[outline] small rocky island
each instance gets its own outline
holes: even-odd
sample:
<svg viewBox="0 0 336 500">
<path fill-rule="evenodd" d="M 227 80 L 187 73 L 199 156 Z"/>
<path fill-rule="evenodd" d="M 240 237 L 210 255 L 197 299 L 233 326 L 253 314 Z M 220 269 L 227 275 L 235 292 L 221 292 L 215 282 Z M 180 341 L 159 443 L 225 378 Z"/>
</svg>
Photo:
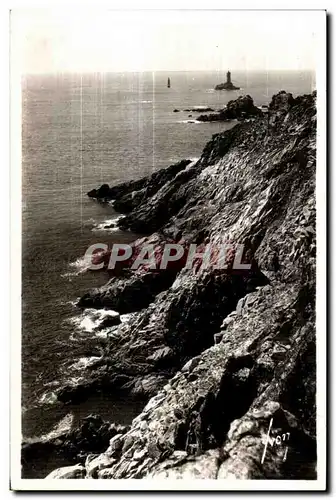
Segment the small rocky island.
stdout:
<svg viewBox="0 0 336 500">
<path fill-rule="evenodd" d="M 230 100 L 224 108 L 215 113 L 205 114 L 200 115 L 196 120 L 203 122 L 222 121 L 239 120 L 254 119 L 259 116 L 263 115 L 263 111 L 255 105 L 251 95 L 239 96 L 236 100 Z"/>
<path fill-rule="evenodd" d="M 215 86 L 215 90 L 239 90 L 240 88 L 233 85 L 232 81 L 231 80 L 231 73 L 229 70 L 227 73 L 227 81 L 224 83 L 219 84 Z"/>
</svg>

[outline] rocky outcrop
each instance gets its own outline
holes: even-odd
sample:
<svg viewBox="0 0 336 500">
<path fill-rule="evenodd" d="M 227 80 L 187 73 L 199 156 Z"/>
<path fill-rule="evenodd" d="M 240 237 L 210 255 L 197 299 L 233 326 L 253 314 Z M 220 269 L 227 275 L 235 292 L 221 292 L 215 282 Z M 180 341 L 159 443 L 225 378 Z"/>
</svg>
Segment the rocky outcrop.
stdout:
<svg viewBox="0 0 336 500">
<path fill-rule="evenodd" d="M 196 107 L 188 108 L 187 108 L 182 111 L 187 112 L 209 112 L 216 111 L 212 108 L 207 106 L 194 106 Z"/>
<path fill-rule="evenodd" d="M 120 436 L 128 430 L 127 426 L 112 424 L 104 420 L 98 415 L 90 415 L 80 421 L 77 427 L 57 434 L 53 433 L 49 436 L 43 436 L 39 439 L 32 440 L 23 443 L 21 456 L 22 464 L 22 476 L 25 478 L 37 478 L 37 474 L 41 474 L 44 469 L 52 468 L 52 464 L 59 465 L 59 468 L 48 475 L 48 479 L 60 479 L 81 478 L 85 477 L 86 472 L 84 465 L 88 457 L 92 458 L 97 456 L 106 449 L 111 439 L 116 435 Z M 74 462 L 78 462 L 77 465 L 71 466 Z M 35 464 L 37 464 L 37 472 L 35 469 Z"/>
<path fill-rule="evenodd" d="M 197 121 L 205 122 L 214 121 L 227 121 L 235 119 L 240 120 L 263 115 L 259 107 L 255 107 L 252 97 L 248 95 L 245 96 L 241 96 L 235 100 L 229 101 L 225 108 L 216 113 L 214 113 L 207 115 L 200 115 L 197 119 Z"/>
<path fill-rule="evenodd" d="M 85 468 L 81 465 L 77 464 L 72 466 L 67 466 L 59 468 L 51 472 L 46 478 L 47 479 L 84 479 L 85 477 L 86 472 Z"/>
<path fill-rule="evenodd" d="M 228 131 L 215 135 L 206 146 L 200 159 L 178 170 L 163 183 L 158 180 L 158 189 L 146 178 L 147 195 L 120 222 L 121 227 L 150 234 L 157 232 L 161 239 L 218 245 L 221 241 L 231 241 L 244 245 L 253 265 L 249 271 L 234 273 L 212 268 L 179 269 L 165 281 L 148 270 L 142 270 L 139 276 L 114 277 L 106 286 L 89 293 L 89 307 L 100 307 L 107 295 L 111 301 L 103 306 L 132 313 L 129 320 L 111 328 L 105 354 L 87 374 L 85 391 L 92 387 L 102 387 L 148 400 L 146 407 L 133 421 L 129 431 L 113 438 L 103 453 L 85 462 L 86 477 L 107 478 L 166 478 L 311 479 L 316 477 L 315 378 L 315 137 L 316 112 L 314 94 L 294 99 L 282 93 L 273 98 L 268 117 L 258 115 L 255 121 L 240 123 Z"/>
<path fill-rule="evenodd" d="M 313 478 L 315 473 L 314 382 L 315 378 L 314 341 L 314 324 L 305 322 L 302 316 L 303 310 L 299 305 L 299 287 L 274 286 L 268 285 L 249 295 L 222 326 L 222 341 L 185 365 L 149 402 L 142 413 L 134 420 L 131 429 L 123 437 L 119 451 L 108 448 L 103 454 L 105 466 L 98 477 L 122 478 L 147 476 L 160 478 L 181 477 L 213 477 L 246 479 L 251 478 Z M 270 438 L 264 462 L 261 463 L 271 420 L 272 424 Z M 275 442 L 276 436 L 286 434 L 285 441 Z M 270 311 L 276 312 L 276 317 L 271 317 Z"/>
<path fill-rule="evenodd" d="M 226 90 L 230 91 L 234 90 L 238 90 L 241 88 L 232 84 L 232 82 L 223 82 L 225 83 L 218 84 L 215 86 L 215 90 Z"/>
<path fill-rule="evenodd" d="M 191 161 L 189 160 L 182 160 L 182 161 L 167 168 L 159 172 L 155 172 L 150 176 L 142 178 L 138 180 L 123 183 L 110 188 L 108 184 L 104 184 L 98 189 L 94 189 L 87 193 L 89 197 L 104 201 L 113 200 L 116 210 L 123 212 L 127 212 L 132 210 L 145 199 L 154 194 L 166 183 L 176 176 L 176 174 L 184 170 Z"/>
</svg>

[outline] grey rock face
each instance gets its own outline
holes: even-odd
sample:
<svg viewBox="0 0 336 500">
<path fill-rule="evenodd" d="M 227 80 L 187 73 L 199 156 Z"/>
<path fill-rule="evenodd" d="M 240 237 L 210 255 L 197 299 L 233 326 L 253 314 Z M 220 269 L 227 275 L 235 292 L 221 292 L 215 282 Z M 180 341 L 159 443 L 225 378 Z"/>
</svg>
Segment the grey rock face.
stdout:
<svg viewBox="0 0 336 500">
<path fill-rule="evenodd" d="M 262 110 L 257 107 L 254 104 L 252 97 L 248 95 L 244 95 L 246 96 L 241 96 L 234 100 L 229 101 L 225 108 L 221 110 L 217 113 L 206 115 L 200 115 L 196 120 L 204 122 L 213 121 L 224 121 L 237 119 L 240 120 L 263 115 Z"/>
<path fill-rule="evenodd" d="M 55 470 L 50 473 L 46 478 L 47 479 L 83 479 L 85 476 L 85 469 L 82 465 L 78 464 L 77 465 L 62 467 Z"/>
<path fill-rule="evenodd" d="M 130 429 L 119 438 L 86 469 L 86 477 L 113 478 L 206 478 L 269 479 L 312 478 L 316 477 L 315 377 L 315 95 L 294 98 L 284 93 L 272 99 L 268 118 L 259 115 L 254 122 L 239 124 L 229 131 L 213 136 L 197 162 L 176 173 L 156 190 L 147 185 L 147 196 L 122 220 L 122 227 L 151 234 L 157 230 L 163 237 L 218 244 L 228 240 L 243 244 L 248 252 L 253 255 L 251 272 L 232 274 L 208 268 L 200 272 L 183 269 L 153 297 L 143 310 L 136 312 L 128 322 L 113 328 L 104 359 L 106 365 L 90 375 L 92 381 L 110 380 L 111 386 L 130 394 L 141 394 L 149 400 L 142 413 L 134 419 Z M 116 281 L 112 280 L 106 287 L 95 292 L 98 303 L 110 286 L 113 291 Z"/>
</svg>

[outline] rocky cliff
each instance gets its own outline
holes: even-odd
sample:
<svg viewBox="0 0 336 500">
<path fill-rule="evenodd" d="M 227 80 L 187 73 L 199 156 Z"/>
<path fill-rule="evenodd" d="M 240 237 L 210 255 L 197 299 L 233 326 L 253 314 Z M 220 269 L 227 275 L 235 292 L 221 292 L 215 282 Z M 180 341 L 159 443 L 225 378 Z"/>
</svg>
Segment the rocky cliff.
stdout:
<svg viewBox="0 0 336 500">
<path fill-rule="evenodd" d="M 80 302 L 81 307 L 111 308 L 121 313 L 132 313 L 128 322 L 111 327 L 104 358 L 87 372 L 84 384 L 64 388 L 59 394 L 59 400 L 70 401 L 90 391 L 102 390 L 144 398 L 148 403 L 129 428 L 111 438 L 108 448 L 101 454 L 88 456 L 80 469 L 80 477 L 99 478 L 206 478 L 269 479 L 314 478 L 316 474 L 315 383 L 315 132 L 316 119 L 315 95 L 306 95 L 294 99 L 290 94 L 279 93 L 270 102 L 268 118 L 257 114 L 254 122 L 241 122 L 228 131 L 213 136 L 197 162 L 183 161 L 144 179 L 111 188 L 107 185 L 88 193 L 92 197 L 115 199 L 115 208 L 127 214 L 119 222 L 121 228 L 145 234 L 152 241 L 176 241 L 218 244 L 223 238 L 243 245 L 253 264 L 249 272 L 233 273 L 211 268 L 189 270 L 177 267 L 160 272 L 144 269 L 113 277 L 104 287 L 89 292 Z M 56 477 L 70 477 L 68 471 L 58 473 Z"/>
</svg>

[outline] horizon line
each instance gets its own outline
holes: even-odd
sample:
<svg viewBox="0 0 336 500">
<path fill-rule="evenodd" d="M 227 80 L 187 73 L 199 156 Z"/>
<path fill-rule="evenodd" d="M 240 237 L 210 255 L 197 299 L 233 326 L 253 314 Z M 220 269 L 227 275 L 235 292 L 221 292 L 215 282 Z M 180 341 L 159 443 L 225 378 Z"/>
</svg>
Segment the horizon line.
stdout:
<svg viewBox="0 0 336 500">
<path fill-rule="evenodd" d="M 22 72 L 20 76 L 47 75 L 53 75 L 66 73 L 67 74 L 79 74 L 108 73 L 114 73 L 118 74 L 125 73 L 178 73 L 213 72 L 225 73 L 226 71 L 243 73 L 252 72 L 262 72 L 266 73 L 275 72 L 307 72 L 316 73 L 316 68 L 308 68 L 296 69 L 290 68 L 266 69 L 251 69 L 247 70 L 243 69 L 228 68 L 226 69 L 192 69 L 188 70 L 170 69 L 161 69 L 155 70 L 151 69 L 137 70 L 110 70 L 94 69 L 90 70 L 86 69 L 84 70 L 72 70 L 68 69 L 60 70 L 55 70 L 43 72 L 38 71 L 34 72 Z"/>
</svg>

